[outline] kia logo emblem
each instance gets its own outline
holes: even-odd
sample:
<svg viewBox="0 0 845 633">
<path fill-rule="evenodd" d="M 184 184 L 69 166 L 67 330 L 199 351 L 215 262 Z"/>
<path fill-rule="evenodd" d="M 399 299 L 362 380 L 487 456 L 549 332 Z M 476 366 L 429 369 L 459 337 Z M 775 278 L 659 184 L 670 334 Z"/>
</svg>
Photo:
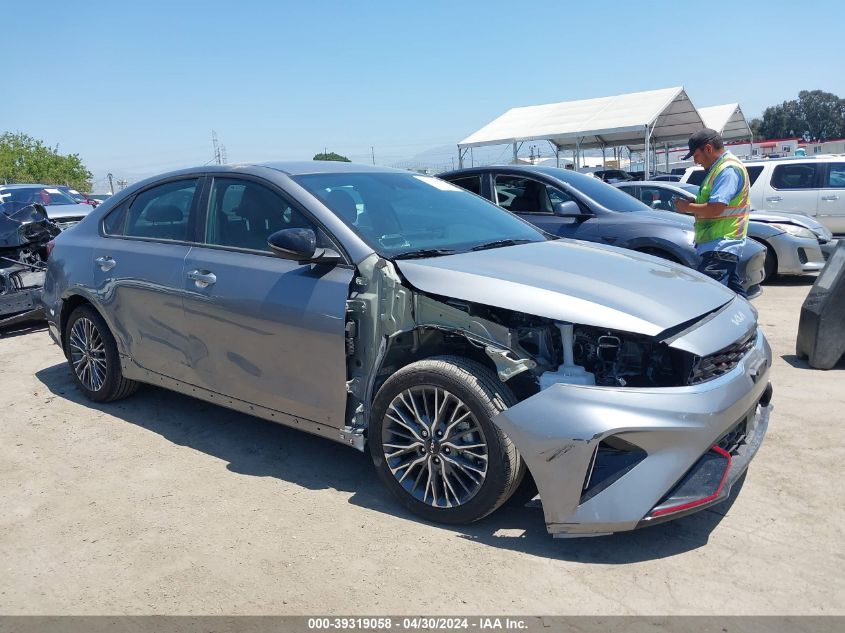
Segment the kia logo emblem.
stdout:
<svg viewBox="0 0 845 633">
<path fill-rule="evenodd" d="M 742 313 L 741 312 L 737 312 L 731 317 L 731 321 L 737 326 L 739 326 L 746 320 L 746 316 Z"/>
</svg>

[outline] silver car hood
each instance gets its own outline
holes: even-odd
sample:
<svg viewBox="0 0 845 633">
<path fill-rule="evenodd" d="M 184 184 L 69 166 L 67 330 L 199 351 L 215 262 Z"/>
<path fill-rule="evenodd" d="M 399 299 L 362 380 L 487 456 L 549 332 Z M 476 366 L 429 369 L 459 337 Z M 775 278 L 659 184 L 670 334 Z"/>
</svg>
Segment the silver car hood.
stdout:
<svg viewBox="0 0 845 633">
<path fill-rule="evenodd" d="M 92 211 L 94 207 L 86 203 L 68 205 L 46 205 L 45 209 L 49 218 L 53 220 L 61 220 L 67 218 L 74 218 L 87 216 Z"/>
<path fill-rule="evenodd" d="M 730 302 L 736 296 L 729 289 L 692 270 L 658 258 L 618 248 L 565 239 L 431 258 L 395 261 L 396 266 L 413 286 L 424 292 L 511 310 L 561 321 L 592 325 L 653 336 L 667 329 L 706 314 Z"/>
</svg>

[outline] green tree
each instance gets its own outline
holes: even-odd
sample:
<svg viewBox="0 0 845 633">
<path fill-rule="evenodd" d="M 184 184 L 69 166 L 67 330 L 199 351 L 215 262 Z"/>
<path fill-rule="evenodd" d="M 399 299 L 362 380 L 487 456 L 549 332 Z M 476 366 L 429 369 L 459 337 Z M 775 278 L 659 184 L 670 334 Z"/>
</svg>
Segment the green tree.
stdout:
<svg viewBox="0 0 845 633">
<path fill-rule="evenodd" d="M 348 162 L 352 162 L 346 157 L 338 154 L 334 152 L 325 152 L 323 153 L 319 153 L 314 156 L 312 160 L 319 161 L 331 161 Z"/>
<path fill-rule="evenodd" d="M 808 141 L 822 141 L 845 136 L 845 100 L 834 94 L 818 90 L 800 92 L 797 100 L 786 101 L 781 104 L 766 108 L 758 128 L 755 132 L 755 139 L 766 139 L 792 137 L 798 137 Z"/>
<path fill-rule="evenodd" d="M 797 109 L 798 116 L 803 125 L 802 136 L 809 141 L 822 141 L 845 136 L 845 99 L 841 99 L 837 95 L 819 90 L 801 91 L 799 95 Z"/>
<path fill-rule="evenodd" d="M 90 191 L 92 174 L 85 168 L 78 154 L 64 156 L 59 154 L 58 147 L 51 148 L 42 141 L 23 133 L 4 132 L 0 137 L 0 180 L 12 182 L 26 182 L 67 185 L 82 191 Z"/>
</svg>

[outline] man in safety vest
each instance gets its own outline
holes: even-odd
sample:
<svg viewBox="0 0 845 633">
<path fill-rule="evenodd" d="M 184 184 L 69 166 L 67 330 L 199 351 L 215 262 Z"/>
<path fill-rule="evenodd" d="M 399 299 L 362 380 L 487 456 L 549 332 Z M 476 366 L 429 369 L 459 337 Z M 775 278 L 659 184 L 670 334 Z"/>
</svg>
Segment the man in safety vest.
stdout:
<svg viewBox="0 0 845 633">
<path fill-rule="evenodd" d="M 745 243 L 750 208 L 749 197 L 749 176 L 743 164 L 730 152 L 725 149 L 721 136 L 713 129 L 705 128 L 693 134 L 688 141 L 689 152 L 683 160 L 693 157 L 694 161 L 705 169 L 705 175 L 695 202 L 679 199 L 674 202 L 677 211 L 695 216 L 694 235 L 697 252 L 701 258 L 698 271 L 722 283 L 741 296 L 746 296 L 736 268 Z"/>
</svg>

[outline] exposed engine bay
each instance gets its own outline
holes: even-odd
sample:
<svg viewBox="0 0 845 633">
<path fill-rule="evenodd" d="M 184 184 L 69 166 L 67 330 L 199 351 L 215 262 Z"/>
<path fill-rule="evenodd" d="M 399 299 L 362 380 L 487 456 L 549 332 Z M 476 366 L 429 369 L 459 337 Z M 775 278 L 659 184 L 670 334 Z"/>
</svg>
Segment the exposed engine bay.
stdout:
<svg viewBox="0 0 845 633">
<path fill-rule="evenodd" d="M 697 357 L 690 353 L 674 348 L 649 336 L 557 321 L 516 311 L 420 292 L 408 286 L 389 261 L 374 257 L 360 265 L 347 303 L 346 348 L 348 361 L 349 431 L 367 427 L 366 405 L 387 377 L 406 364 L 426 357 L 451 354 L 466 357 L 495 368 L 500 380 L 508 384 L 519 400 L 523 400 L 556 383 L 639 388 L 686 386 Z"/>
</svg>

